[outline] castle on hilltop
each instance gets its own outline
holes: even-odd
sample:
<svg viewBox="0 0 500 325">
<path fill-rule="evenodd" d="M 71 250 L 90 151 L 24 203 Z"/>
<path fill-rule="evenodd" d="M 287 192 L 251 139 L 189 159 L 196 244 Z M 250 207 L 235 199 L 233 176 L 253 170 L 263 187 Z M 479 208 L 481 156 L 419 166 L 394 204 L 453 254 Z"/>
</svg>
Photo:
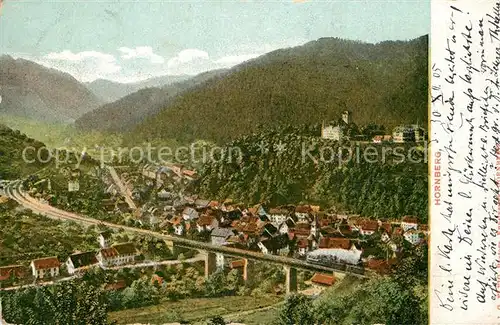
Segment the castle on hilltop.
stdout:
<svg viewBox="0 0 500 325">
<path fill-rule="evenodd" d="M 342 123 L 330 123 L 328 124 L 322 123 L 321 133 L 321 137 L 325 139 L 331 139 L 329 140 L 339 141 L 344 140 L 346 136 L 345 132 L 346 126 L 352 123 L 352 111 L 345 110 L 342 114 Z"/>
</svg>

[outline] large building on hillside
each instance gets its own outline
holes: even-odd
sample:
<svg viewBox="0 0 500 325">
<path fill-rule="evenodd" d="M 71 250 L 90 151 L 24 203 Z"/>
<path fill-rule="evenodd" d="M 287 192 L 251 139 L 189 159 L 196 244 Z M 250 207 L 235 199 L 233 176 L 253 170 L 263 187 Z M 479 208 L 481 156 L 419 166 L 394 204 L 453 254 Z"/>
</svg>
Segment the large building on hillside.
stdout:
<svg viewBox="0 0 500 325">
<path fill-rule="evenodd" d="M 342 114 L 342 121 L 339 123 L 322 123 L 321 136 L 322 138 L 336 141 L 340 141 L 346 139 L 347 135 L 347 126 L 352 123 L 352 113 L 346 110 Z"/>
<path fill-rule="evenodd" d="M 421 142 L 425 141 L 425 130 L 417 124 L 416 125 L 398 126 L 393 131 L 392 137 L 394 143 L 417 142 Z"/>
</svg>

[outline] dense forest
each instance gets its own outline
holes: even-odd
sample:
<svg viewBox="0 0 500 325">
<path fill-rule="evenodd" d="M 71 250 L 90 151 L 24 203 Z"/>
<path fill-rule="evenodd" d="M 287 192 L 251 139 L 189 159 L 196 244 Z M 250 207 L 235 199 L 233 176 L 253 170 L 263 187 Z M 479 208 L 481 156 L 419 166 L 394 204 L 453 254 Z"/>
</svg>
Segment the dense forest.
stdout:
<svg viewBox="0 0 500 325">
<path fill-rule="evenodd" d="M 401 217 L 405 215 L 417 215 L 422 223 L 427 222 L 428 207 L 427 182 L 427 168 L 424 147 L 413 147 L 409 144 L 405 146 L 393 144 L 387 145 L 361 144 L 346 144 L 341 146 L 337 142 L 323 139 L 317 136 L 300 135 L 296 133 L 269 131 L 242 137 L 228 144 L 220 155 L 208 160 L 203 166 L 196 188 L 199 194 L 204 197 L 223 200 L 228 198 L 248 204 L 265 203 L 272 205 L 307 203 L 319 204 L 327 208 L 332 207 L 339 211 L 347 211 L 380 218 Z M 365 151 L 378 152 L 376 161 L 362 158 Z M 350 160 L 349 150 L 354 152 Z"/>
<path fill-rule="evenodd" d="M 371 44 L 334 38 L 323 38 L 298 47 L 278 50 L 232 68 L 223 78 L 212 79 L 181 95 L 176 97 L 157 114 L 147 119 L 129 134 L 130 138 L 136 141 L 159 139 L 176 139 L 186 141 L 202 139 L 221 143 L 255 131 L 258 126 L 266 128 L 292 124 L 313 124 L 338 118 L 343 110 L 351 110 L 355 121 L 360 124 L 376 123 L 385 125 L 390 129 L 399 124 L 422 122 L 427 121 L 428 53 L 428 37 L 424 36 L 410 41 L 389 41 Z M 137 104 L 136 110 L 145 110 Z"/>
</svg>

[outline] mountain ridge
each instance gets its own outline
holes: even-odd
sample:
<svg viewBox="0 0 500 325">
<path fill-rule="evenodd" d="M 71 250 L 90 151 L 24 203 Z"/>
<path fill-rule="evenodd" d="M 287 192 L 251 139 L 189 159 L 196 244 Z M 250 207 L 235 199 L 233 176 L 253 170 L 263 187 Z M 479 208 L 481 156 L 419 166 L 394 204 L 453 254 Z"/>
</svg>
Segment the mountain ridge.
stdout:
<svg viewBox="0 0 500 325">
<path fill-rule="evenodd" d="M 106 104 L 117 100 L 145 88 L 162 87 L 178 82 L 186 81 L 192 77 L 188 75 L 165 75 L 161 76 L 155 77 L 140 81 L 128 83 L 123 83 L 105 79 L 97 79 L 91 82 L 86 82 L 84 85 Z"/>
<path fill-rule="evenodd" d="M 207 81 L 195 89 L 190 90 L 175 98 L 157 114 L 146 119 L 128 134 L 132 141 L 175 138 L 184 141 L 203 139 L 222 143 L 242 135 L 251 133 L 259 127 L 266 128 L 302 124 L 317 124 L 324 120 L 337 120 L 343 110 L 352 110 L 354 122 L 360 125 L 375 123 L 391 128 L 400 124 L 427 120 L 427 89 L 428 35 L 408 41 L 388 41 L 372 44 L 335 38 L 323 38 L 297 47 L 277 50 L 243 63 L 231 69 L 224 77 Z"/>
<path fill-rule="evenodd" d="M 51 68 L 46 67 L 35 62 L 20 58 L 15 59 L 8 55 L 1 55 L 0 60 L 0 94 L 2 98 L 0 105 L 0 113 L 37 119 L 45 121 L 58 122 L 71 122 L 86 112 L 92 110 L 100 105 L 99 99 L 74 77 L 67 73 Z"/>
<path fill-rule="evenodd" d="M 226 69 L 221 69 L 205 72 L 186 80 L 173 83 L 163 87 L 154 87 L 144 88 L 110 103 L 105 104 L 92 111 L 88 112 L 75 121 L 75 126 L 81 130 L 95 130 L 113 132 L 126 132 L 149 117 L 154 115 L 173 98 L 181 93 L 197 86 L 207 80 L 221 76 L 225 73 Z"/>
</svg>

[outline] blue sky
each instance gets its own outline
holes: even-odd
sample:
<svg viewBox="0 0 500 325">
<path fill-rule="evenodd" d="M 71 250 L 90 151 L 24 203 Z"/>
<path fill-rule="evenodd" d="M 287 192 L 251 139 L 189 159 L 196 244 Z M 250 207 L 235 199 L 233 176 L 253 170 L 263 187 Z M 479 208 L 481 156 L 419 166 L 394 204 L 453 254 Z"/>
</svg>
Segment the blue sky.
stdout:
<svg viewBox="0 0 500 325">
<path fill-rule="evenodd" d="M 129 82 L 167 74 L 194 74 L 216 68 L 229 67 L 278 48 L 296 46 L 321 37 L 339 37 L 364 41 L 373 43 L 385 40 L 400 40 L 411 39 L 430 32 L 430 0 L 397 1 L 381 0 L 362 1 L 354 0 L 319 1 L 307 0 L 254 1 L 244 0 L 209 1 L 205 0 L 190 1 L 76 0 L 5 0 L 0 18 L 0 53 L 29 59 L 70 73 L 79 80 L 90 81 L 99 78 Z"/>
</svg>

